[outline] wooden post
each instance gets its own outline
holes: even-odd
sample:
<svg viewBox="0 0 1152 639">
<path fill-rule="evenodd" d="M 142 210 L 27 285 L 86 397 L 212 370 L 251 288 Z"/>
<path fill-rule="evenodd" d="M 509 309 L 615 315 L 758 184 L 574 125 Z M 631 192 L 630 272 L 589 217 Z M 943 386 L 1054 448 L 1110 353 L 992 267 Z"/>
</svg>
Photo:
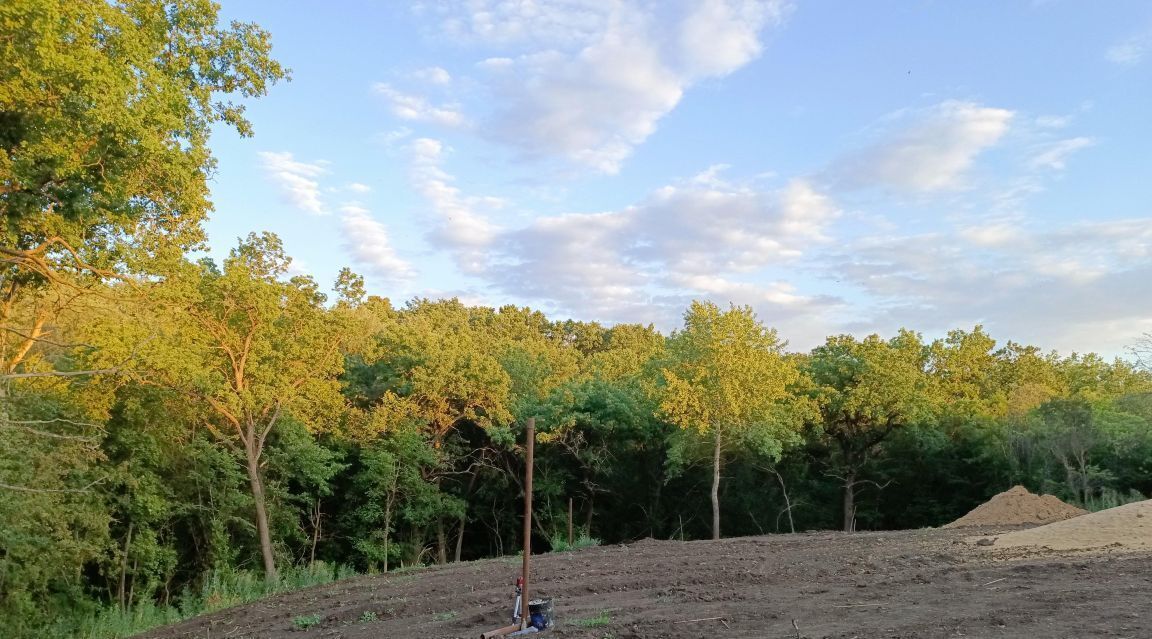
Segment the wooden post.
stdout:
<svg viewBox="0 0 1152 639">
<path fill-rule="evenodd" d="M 573 499 L 570 497 L 568 501 L 567 533 L 569 547 L 571 548 L 574 544 L 573 515 Z"/>
<path fill-rule="evenodd" d="M 530 597 L 529 593 L 530 579 L 529 581 L 531 546 L 532 503 L 533 483 L 535 417 L 527 419 L 526 430 L 526 461 L 523 534 L 523 556 L 522 573 L 523 583 L 521 599 L 521 629 L 527 628 L 530 620 L 529 605 Z"/>
</svg>

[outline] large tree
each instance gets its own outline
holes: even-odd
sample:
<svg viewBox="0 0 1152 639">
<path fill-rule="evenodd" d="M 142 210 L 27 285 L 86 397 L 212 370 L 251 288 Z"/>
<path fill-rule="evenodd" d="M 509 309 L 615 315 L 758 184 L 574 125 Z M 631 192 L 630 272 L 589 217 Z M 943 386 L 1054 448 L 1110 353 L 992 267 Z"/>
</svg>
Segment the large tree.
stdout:
<svg viewBox="0 0 1152 639">
<path fill-rule="evenodd" d="M 0 3 L 0 214 L 0 428 L 21 420 L 16 397 L 38 378 L 78 379 L 108 370 L 79 370 L 69 352 L 87 348 L 69 339 L 66 326 L 96 312 L 114 312 L 116 308 L 92 298 L 111 297 L 105 285 L 113 278 L 161 270 L 203 239 L 201 224 L 209 210 L 207 179 L 215 166 L 207 144 L 210 130 L 224 124 L 247 136 L 251 130 L 236 99 L 260 96 L 286 72 L 270 55 L 269 35 L 252 23 L 219 24 L 217 4 L 203 0 L 6 0 Z M 69 431 L 59 420 L 51 427 Z M 61 441 L 49 434 L 43 441 Z"/>
<path fill-rule="evenodd" d="M 936 397 L 931 378 L 926 371 L 928 351 L 917 334 L 902 330 L 895 338 L 887 341 L 875 334 L 859 340 L 849 335 L 830 337 L 825 344 L 814 349 L 807 360 L 806 368 L 813 384 L 811 394 L 819 408 L 820 419 L 816 425 L 821 436 L 830 444 L 832 472 L 841 480 L 843 492 L 842 511 L 843 528 L 847 533 L 855 530 L 856 497 L 862 470 L 874 453 L 895 430 L 929 414 Z"/>
<path fill-rule="evenodd" d="M 662 413 L 672 422 L 684 429 L 712 439 L 712 537 L 719 540 L 721 531 L 719 494 L 722 460 L 726 446 L 738 441 L 755 446 L 762 454 L 777 457 L 785 445 L 799 438 L 792 408 L 788 405 L 789 387 L 800 378 L 799 370 L 782 354 L 783 345 L 775 331 L 764 327 L 749 307 L 732 307 L 725 312 L 711 302 L 693 302 L 685 314 L 684 328 L 670 337 L 668 361 L 663 370 L 665 390 L 660 406 Z"/>
<path fill-rule="evenodd" d="M 284 281 L 290 259 L 285 256 L 277 236 L 253 234 L 232 251 L 220 270 L 207 261 L 183 270 L 152 290 L 163 307 L 150 326 L 135 327 L 142 334 L 159 333 L 141 355 L 143 380 L 182 393 L 202 407 L 200 424 L 243 459 L 253 500 L 255 520 L 265 572 L 271 580 L 277 573 L 267 513 L 262 463 L 269 435 L 286 419 L 293 419 L 319 431 L 339 425 L 344 405 L 337 379 L 343 368 L 342 342 L 348 338 L 349 328 L 341 316 L 324 308 L 324 299 L 310 278 L 297 277 Z"/>
</svg>

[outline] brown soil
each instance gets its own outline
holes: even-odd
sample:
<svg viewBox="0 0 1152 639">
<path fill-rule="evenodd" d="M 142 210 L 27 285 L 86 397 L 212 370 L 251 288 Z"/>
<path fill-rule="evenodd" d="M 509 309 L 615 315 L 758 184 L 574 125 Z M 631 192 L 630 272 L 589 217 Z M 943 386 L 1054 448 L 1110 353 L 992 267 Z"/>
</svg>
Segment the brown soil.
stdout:
<svg viewBox="0 0 1152 639">
<path fill-rule="evenodd" d="M 1012 532 L 997 538 L 993 548 L 1041 547 L 1053 550 L 1068 551 L 1114 548 L 1141 550 L 1152 550 L 1152 500 L 1147 500 L 1062 521 L 1031 529 Z"/>
<path fill-rule="evenodd" d="M 948 528 L 983 526 L 1042 525 L 1077 517 L 1086 513 L 1083 509 L 1068 504 L 1053 495 L 1036 495 L 1019 485 L 998 494 L 957 520 L 943 527 Z"/>
<path fill-rule="evenodd" d="M 652 541 L 535 557 L 533 593 L 554 598 L 558 625 L 545 636 L 588 639 L 736 637 L 794 639 L 927 639 L 959 637 L 1152 637 L 1152 615 L 1146 614 L 1148 592 L 1152 587 L 1152 552 L 1100 552 L 1070 556 L 1047 550 L 1020 552 L 1008 561 L 964 541 L 975 531 L 994 538 L 1006 528 L 975 530 L 942 529 L 875 533 L 818 533 L 692 542 Z M 518 562 L 511 558 L 462 563 L 397 574 L 359 578 L 275 597 L 246 606 L 219 612 L 147 634 L 150 639 L 296 639 L 471 638 L 507 623 Z M 323 622 L 305 632 L 294 629 L 294 617 L 319 613 Z M 610 621 L 602 626 L 589 621 L 606 611 Z M 360 621 L 365 611 L 377 614 L 374 621 Z"/>
</svg>

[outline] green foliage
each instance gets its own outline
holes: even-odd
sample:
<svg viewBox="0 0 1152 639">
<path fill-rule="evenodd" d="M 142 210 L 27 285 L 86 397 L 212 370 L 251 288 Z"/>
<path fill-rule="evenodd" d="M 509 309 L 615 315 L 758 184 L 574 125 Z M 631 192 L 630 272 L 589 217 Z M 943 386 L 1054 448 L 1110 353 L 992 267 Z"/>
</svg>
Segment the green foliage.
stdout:
<svg viewBox="0 0 1152 639">
<path fill-rule="evenodd" d="M 293 619 L 293 626 L 299 630 L 306 630 L 320 623 L 322 619 L 319 614 L 311 614 L 309 615 L 298 616 Z"/>
<path fill-rule="evenodd" d="M 598 546 L 602 543 L 600 539 L 591 537 L 586 529 L 581 529 L 574 536 L 573 542 L 569 545 L 566 532 L 557 532 L 549 537 L 549 542 L 552 552 L 565 552 Z"/>
<path fill-rule="evenodd" d="M 607 626 L 611 623 L 611 611 L 604 610 L 595 616 L 573 620 L 571 624 L 584 628 L 595 628 Z"/>
<path fill-rule="evenodd" d="M 358 617 L 357 621 L 360 623 L 371 623 L 377 621 L 378 617 L 377 613 L 373 611 L 365 611 Z"/>
</svg>

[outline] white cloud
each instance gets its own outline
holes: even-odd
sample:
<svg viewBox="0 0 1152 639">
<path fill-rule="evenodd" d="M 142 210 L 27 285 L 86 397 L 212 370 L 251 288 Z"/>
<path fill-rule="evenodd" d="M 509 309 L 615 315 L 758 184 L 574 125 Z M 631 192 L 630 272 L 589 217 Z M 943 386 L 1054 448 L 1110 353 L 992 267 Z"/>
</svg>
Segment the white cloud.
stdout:
<svg viewBox="0 0 1152 639">
<path fill-rule="evenodd" d="M 371 187 L 365 184 L 356 182 L 352 182 L 345 187 L 350 191 L 361 194 L 367 193 L 371 191 Z"/>
<path fill-rule="evenodd" d="M 411 265 L 396 254 L 385 226 L 370 215 L 370 211 L 355 203 L 348 203 L 340 208 L 341 216 L 341 228 L 345 247 L 357 265 L 365 269 L 368 273 L 392 282 L 405 282 L 415 275 Z"/>
<path fill-rule="evenodd" d="M 678 65 L 688 77 L 698 78 L 723 76 L 735 71 L 760 54 L 762 49 L 759 33 L 763 26 L 781 22 L 790 5 L 780 2 L 767 2 L 744 0 L 706 0 L 695 5 L 677 26 L 677 43 Z"/>
<path fill-rule="evenodd" d="M 781 282 L 762 283 L 761 269 L 794 261 L 809 248 L 827 241 L 823 232 L 839 212 L 830 200 L 800 179 L 777 191 L 765 192 L 720 181 L 711 170 L 706 181 L 698 177 L 682 185 L 661 188 L 636 205 L 605 213 L 576 213 L 537 219 L 526 227 L 499 235 L 493 248 L 495 265 L 486 275 L 500 290 L 546 301 L 559 311 L 623 321 L 651 321 L 653 312 L 673 318 L 683 307 L 653 310 L 654 306 L 685 303 L 693 296 L 728 296 L 731 301 L 770 305 L 778 312 L 818 303 L 813 297 L 800 295 Z M 729 277 L 741 273 L 741 282 Z"/>
<path fill-rule="evenodd" d="M 462 272 L 475 273 L 483 270 L 487 265 L 486 248 L 496 235 L 497 229 L 477 208 L 486 206 L 490 208 L 499 205 L 499 201 L 492 198 L 465 197 L 453 184 L 454 178 L 441 168 L 444 148 L 440 141 L 427 138 L 418 138 L 411 145 L 412 161 L 411 180 L 414 187 L 431 205 L 438 218 L 436 225 L 428 235 L 434 245 L 453 251 Z"/>
<path fill-rule="evenodd" d="M 856 312 L 859 320 L 848 325 L 851 330 L 891 332 L 902 326 L 935 333 L 959 326 L 984 323 L 993 335 L 1066 350 L 1083 350 L 1085 343 L 1117 352 L 1140 332 L 1135 328 L 1152 316 L 1152 228 L 1142 218 L 1070 224 L 1040 229 L 1000 222 L 987 228 L 961 228 L 956 236 L 948 231 L 909 236 L 876 237 L 856 241 L 820 264 L 827 274 L 857 287 L 867 298 Z M 1116 332 L 1105 336 L 1092 332 L 1106 323 Z"/>
<path fill-rule="evenodd" d="M 879 186 L 901 191 L 930 192 L 963 187 L 963 178 L 979 154 L 996 144 L 1007 133 L 1014 113 L 1006 109 L 987 107 L 972 102 L 946 101 L 928 109 L 898 113 L 890 118 L 898 125 L 884 132 L 884 139 L 873 145 L 839 160 L 833 164 L 830 174 L 841 186 L 852 189 Z"/>
<path fill-rule="evenodd" d="M 548 43 L 547 47 L 520 56 L 489 59 L 480 65 L 496 102 L 483 130 L 496 141 L 517 147 L 529 157 L 560 157 L 603 173 L 616 173 L 634 148 L 654 133 L 660 120 L 677 106 L 687 89 L 703 79 L 723 77 L 752 61 L 761 51 L 759 35 L 765 26 L 781 19 L 786 3 L 774 0 L 706 0 L 702 2 L 662 5 L 658 15 L 649 5 L 636 2 L 575 3 L 579 6 L 554 3 L 512 3 L 517 17 L 498 30 L 474 27 L 471 33 L 498 41 L 515 39 L 531 25 L 550 24 L 552 13 L 590 15 L 576 37 Z M 501 11 L 482 2 L 484 11 L 473 11 L 470 24 L 485 23 Z"/>
<path fill-rule="evenodd" d="M 1133 66 L 1141 62 L 1152 50 L 1152 29 L 1145 32 L 1128 38 L 1110 47 L 1106 52 L 1106 58 L 1113 63 L 1126 66 Z"/>
<path fill-rule="evenodd" d="M 966 227 L 959 230 L 960 237 L 980 247 L 996 247 L 1007 246 L 1020 241 L 1023 237 L 1023 232 L 1017 225 L 1009 223 L 995 223 L 978 226 Z"/>
<path fill-rule="evenodd" d="M 553 46 L 569 45 L 586 41 L 602 31 L 607 9 L 615 0 L 544 0 L 522 1 L 492 0 L 449 0 L 438 4 L 445 33 L 451 40 L 481 43 L 493 45 L 531 44 Z"/>
<path fill-rule="evenodd" d="M 1095 139 L 1088 137 L 1076 137 L 1055 142 L 1044 146 L 1030 161 L 1031 168 L 1045 168 L 1059 171 L 1064 169 L 1068 158 L 1075 152 L 1095 145 Z"/>
<path fill-rule="evenodd" d="M 401 127 L 396 129 L 378 134 L 376 138 L 383 146 L 390 149 L 396 147 L 398 143 L 406 139 L 411 136 L 413 132 L 410 128 L 405 127 Z"/>
<path fill-rule="evenodd" d="M 437 66 L 433 66 L 417 70 L 411 74 L 414 79 L 431 84 L 443 86 L 451 84 L 452 80 L 451 74 L 446 70 Z"/>
<path fill-rule="evenodd" d="M 327 169 L 320 163 L 306 163 L 295 160 L 291 152 L 259 152 L 262 166 L 269 178 L 278 185 L 287 201 L 297 208 L 315 215 L 324 215 L 328 213 L 324 206 L 320 197 L 320 186 L 317 178 L 327 173 Z"/>
<path fill-rule="evenodd" d="M 1072 118 L 1069 116 L 1046 115 L 1037 117 L 1034 121 L 1037 127 L 1044 128 L 1058 129 L 1066 127 L 1071 122 Z"/>
<path fill-rule="evenodd" d="M 387 84 L 377 83 L 374 87 L 375 92 L 381 95 L 388 101 L 392 113 L 397 117 L 404 120 L 431 123 L 451 127 L 457 127 L 463 125 L 465 120 L 457 105 L 446 105 L 436 106 L 431 104 L 423 97 L 399 91 Z"/>
</svg>

